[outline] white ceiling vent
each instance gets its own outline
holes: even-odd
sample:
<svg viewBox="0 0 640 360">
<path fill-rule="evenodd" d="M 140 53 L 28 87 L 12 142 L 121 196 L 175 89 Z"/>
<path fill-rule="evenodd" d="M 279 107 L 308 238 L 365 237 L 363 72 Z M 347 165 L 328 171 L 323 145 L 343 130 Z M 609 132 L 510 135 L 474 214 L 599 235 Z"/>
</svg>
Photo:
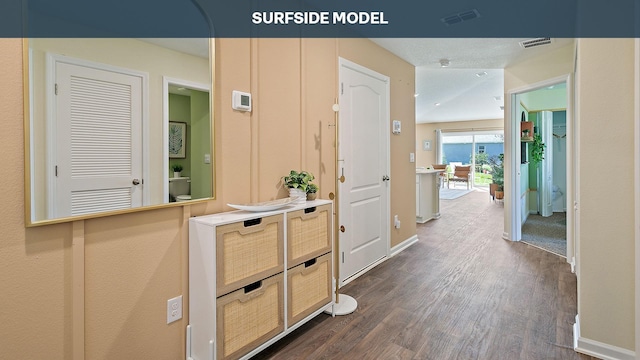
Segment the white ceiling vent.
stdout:
<svg viewBox="0 0 640 360">
<path fill-rule="evenodd" d="M 537 38 L 533 39 L 526 40 L 519 42 L 520 46 L 524 48 L 529 48 L 543 45 L 547 45 L 552 43 L 552 39 L 550 38 Z"/>
<path fill-rule="evenodd" d="M 477 9 L 470 10 L 447 16 L 440 20 L 447 25 L 447 26 L 475 19 L 481 16 Z"/>
</svg>

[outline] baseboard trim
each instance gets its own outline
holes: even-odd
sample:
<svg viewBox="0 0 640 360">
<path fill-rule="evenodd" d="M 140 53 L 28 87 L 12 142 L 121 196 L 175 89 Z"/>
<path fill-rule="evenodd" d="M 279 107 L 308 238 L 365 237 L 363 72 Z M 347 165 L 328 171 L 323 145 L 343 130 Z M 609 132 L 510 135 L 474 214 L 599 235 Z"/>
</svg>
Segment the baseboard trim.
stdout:
<svg viewBox="0 0 640 360">
<path fill-rule="evenodd" d="M 390 258 L 393 257 L 412 245 L 418 242 L 418 238 L 417 233 L 399 244 L 395 246 L 390 249 Z"/>
<path fill-rule="evenodd" d="M 577 352 L 596 357 L 605 360 L 632 360 L 636 359 L 634 350 L 633 351 L 586 338 L 580 336 L 580 328 L 579 315 L 576 315 L 576 321 L 573 327 L 574 331 L 574 350 Z"/>
</svg>

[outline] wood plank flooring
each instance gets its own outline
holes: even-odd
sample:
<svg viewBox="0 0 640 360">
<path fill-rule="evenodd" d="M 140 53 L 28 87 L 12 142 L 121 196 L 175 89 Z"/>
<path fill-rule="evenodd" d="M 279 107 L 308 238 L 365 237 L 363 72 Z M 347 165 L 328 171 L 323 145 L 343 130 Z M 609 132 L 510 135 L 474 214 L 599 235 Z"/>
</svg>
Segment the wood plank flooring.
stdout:
<svg viewBox="0 0 640 360">
<path fill-rule="evenodd" d="M 334 317 L 322 314 L 253 358 L 262 359 L 595 359 L 574 352 L 572 328 L 576 313 L 576 279 L 565 259 L 528 245 L 503 240 L 503 206 L 490 202 L 488 193 L 473 192 L 458 199 L 441 201 L 441 218 L 418 226 L 419 242 L 342 288 L 341 292 L 353 296 L 358 302 L 358 309 L 351 315 Z"/>
</svg>

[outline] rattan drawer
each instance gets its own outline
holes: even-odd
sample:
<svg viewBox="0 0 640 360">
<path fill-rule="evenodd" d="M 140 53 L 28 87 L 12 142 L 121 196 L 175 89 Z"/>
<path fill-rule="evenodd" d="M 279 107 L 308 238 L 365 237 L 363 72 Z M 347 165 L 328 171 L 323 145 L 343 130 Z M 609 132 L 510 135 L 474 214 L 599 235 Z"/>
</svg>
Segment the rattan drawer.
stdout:
<svg viewBox="0 0 640 360">
<path fill-rule="evenodd" d="M 217 299 L 217 359 L 237 359 L 255 348 L 284 330 L 284 295 L 283 284 L 284 277 L 281 273 L 228 294 Z"/>
<path fill-rule="evenodd" d="M 332 253 L 328 253 L 317 258 L 308 261 L 293 268 L 288 271 L 288 304 L 287 319 L 290 326 L 301 320 L 332 300 L 332 287 L 331 278 L 332 270 L 331 266 L 332 262 Z"/>
<path fill-rule="evenodd" d="M 331 225 L 332 217 L 330 204 L 320 206 L 296 211 L 287 214 L 288 232 L 287 260 L 288 268 L 298 265 L 308 260 L 313 259 L 331 250 Z"/>
<path fill-rule="evenodd" d="M 234 223 L 217 227 L 216 231 L 217 293 L 220 296 L 280 272 L 284 270 L 283 239 L 283 214 Z"/>
</svg>

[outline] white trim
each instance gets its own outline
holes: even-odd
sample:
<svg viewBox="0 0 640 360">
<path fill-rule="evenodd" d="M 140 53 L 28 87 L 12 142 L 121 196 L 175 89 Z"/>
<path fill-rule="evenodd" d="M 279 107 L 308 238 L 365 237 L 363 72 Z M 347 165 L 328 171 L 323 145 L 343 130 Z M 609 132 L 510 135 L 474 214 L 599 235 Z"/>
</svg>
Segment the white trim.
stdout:
<svg viewBox="0 0 640 360">
<path fill-rule="evenodd" d="M 636 359 L 634 351 L 622 348 L 586 338 L 580 336 L 579 316 L 576 314 L 576 322 L 573 327 L 574 329 L 574 351 L 605 360 L 632 360 Z"/>
<path fill-rule="evenodd" d="M 635 320 L 635 349 L 640 349 L 640 102 L 638 98 L 640 95 L 640 38 L 635 38 L 635 82 L 634 87 L 635 93 L 634 100 L 635 134 L 634 138 L 635 162 L 635 229 Z M 636 11 L 640 13 L 640 8 L 636 7 Z"/>
<path fill-rule="evenodd" d="M 504 215 L 505 231 L 502 237 L 508 240 L 517 241 L 521 241 L 521 201 L 519 192 L 521 181 L 519 173 L 520 160 L 519 127 L 514 124 L 519 123 L 518 108 L 518 95 L 560 83 L 566 83 L 567 88 L 572 85 L 572 81 L 571 74 L 566 74 L 531 84 L 508 90 L 505 99 L 510 99 L 507 103 L 509 111 L 505 111 L 504 129 L 505 153 L 505 167 L 509 166 L 509 172 L 505 171 L 505 178 L 508 190 L 505 194 L 505 211 Z M 572 127 L 568 124 L 574 120 L 570 115 L 572 112 L 572 106 L 571 98 L 572 92 L 568 88 L 567 92 L 567 116 L 568 130 Z M 572 154 L 567 150 L 567 164 L 573 164 Z M 567 182 L 567 192 L 573 191 L 573 184 Z"/>
<path fill-rule="evenodd" d="M 395 246 L 390 249 L 390 258 L 395 256 L 406 249 L 412 245 L 413 245 L 418 242 L 419 238 L 418 238 L 417 234 L 416 234 L 405 240 L 399 244 Z"/>
<path fill-rule="evenodd" d="M 171 77 L 163 76 L 162 89 L 162 113 L 163 117 L 162 128 L 163 145 L 162 150 L 163 183 L 162 187 L 163 191 L 163 202 L 169 202 L 169 173 L 168 134 L 169 112 L 169 102 L 168 98 L 169 90 L 169 85 L 176 85 L 190 89 L 194 89 L 212 94 L 210 85 Z"/>
</svg>

